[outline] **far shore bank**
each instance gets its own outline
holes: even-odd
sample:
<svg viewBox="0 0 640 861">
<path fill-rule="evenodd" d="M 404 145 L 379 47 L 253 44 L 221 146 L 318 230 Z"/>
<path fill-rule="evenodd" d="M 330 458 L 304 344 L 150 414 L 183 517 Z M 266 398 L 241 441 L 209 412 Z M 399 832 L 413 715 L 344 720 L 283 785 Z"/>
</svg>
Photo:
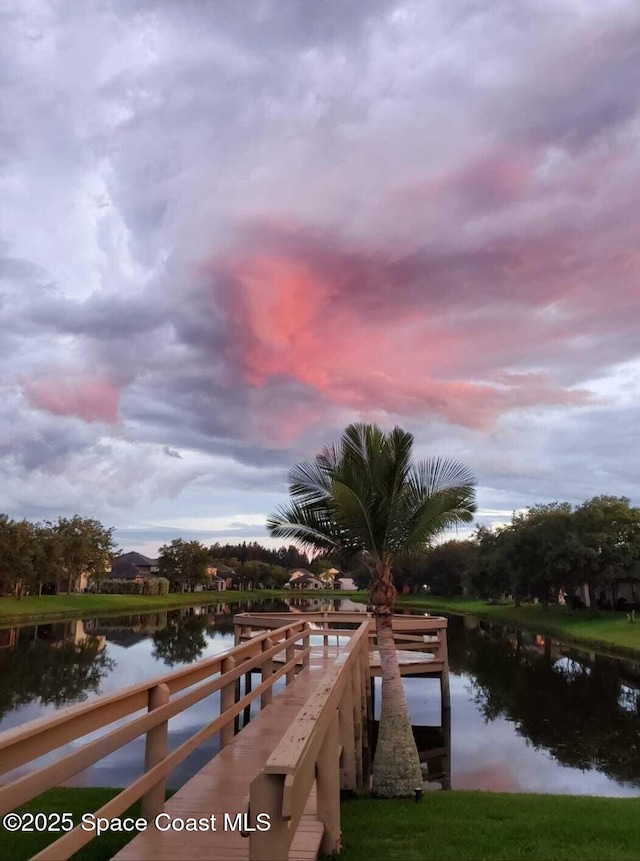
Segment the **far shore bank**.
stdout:
<svg viewBox="0 0 640 861">
<path fill-rule="evenodd" d="M 396 605 L 428 611 L 470 615 L 557 638 L 568 643 L 574 643 L 579 646 L 632 658 L 640 658 L 640 623 L 630 623 L 624 612 L 590 610 L 582 610 L 571 612 L 564 606 L 552 605 L 546 610 L 540 605 L 529 604 L 518 607 L 513 604 L 489 604 L 484 600 L 407 595 L 398 597 Z"/>
<path fill-rule="evenodd" d="M 367 593 L 342 590 L 276 590 L 258 589 L 247 591 L 211 591 L 153 596 L 90 594 L 43 596 L 30 596 L 19 599 L 11 597 L 0 597 L 0 626 L 20 625 L 39 622 L 107 615 L 131 615 L 177 609 L 188 606 L 224 603 L 238 603 L 271 599 L 323 597 L 361 599 L 367 599 Z"/>
<path fill-rule="evenodd" d="M 569 613 L 565 607 L 551 606 L 545 611 L 540 605 L 491 605 L 482 600 L 406 595 L 398 595 L 396 609 L 409 608 L 427 612 L 469 615 L 541 634 L 545 634 L 582 647 L 636 659 L 640 657 L 640 623 L 630 623 L 624 613 L 585 610 Z M 202 592 L 161 596 L 110 595 L 94 594 L 47 596 L 32 596 L 21 598 L 0 597 L 0 627 L 19 626 L 60 620 L 101 616 L 132 615 L 172 610 L 192 606 L 292 598 L 346 598 L 365 603 L 368 599 L 367 591 L 258 589 L 247 591 Z"/>
</svg>

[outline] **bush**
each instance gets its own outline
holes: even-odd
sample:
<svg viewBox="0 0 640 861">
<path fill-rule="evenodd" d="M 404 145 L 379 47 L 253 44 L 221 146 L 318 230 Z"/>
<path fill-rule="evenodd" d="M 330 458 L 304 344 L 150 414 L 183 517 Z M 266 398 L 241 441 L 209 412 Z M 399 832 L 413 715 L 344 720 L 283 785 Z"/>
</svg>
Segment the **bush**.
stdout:
<svg viewBox="0 0 640 861">
<path fill-rule="evenodd" d="M 154 597 L 158 595 L 159 591 L 159 587 L 158 578 L 151 577 L 144 580 L 142 586 L 142 594 L 146 596 L 150 596 Z"/>
<path fill-rule="evenodd" d="M 169 581 L 163 577 L 151 577 L 144 580 L 142 586 L 142 594 L 146 596 L 151 596 L 153 597 L 168 594 L 169 588 Z"/>
<path fill-rule="evenodd" d="M 99 585 L 98 591 L 103 594 L 124 594 L 141 595 L 143 590 L 143 582 L 134 580 L 115 578 L 104 579 Z"/>
</svg>

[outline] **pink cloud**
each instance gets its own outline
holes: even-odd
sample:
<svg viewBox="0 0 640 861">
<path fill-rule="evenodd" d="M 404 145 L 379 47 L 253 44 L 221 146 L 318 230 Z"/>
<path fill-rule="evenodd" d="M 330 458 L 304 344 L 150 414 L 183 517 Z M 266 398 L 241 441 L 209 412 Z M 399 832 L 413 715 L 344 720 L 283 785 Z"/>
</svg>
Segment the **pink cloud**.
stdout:
<svg viewBox="0 0 640 861">
<path fill-rule="evenodd" d="M 120 389 L 113 383 L 105 379 L 82 377 L 57 378 L 53 377 L 42 378 L 24 381 L 23 389 L 31 406 L 48 412 L 57 416 L 75 416 L 86 422 L 102 422 L 113 424 L 118 421 Z"/>
<path fill-rule="evenodd" d="M 440 416 L 455 424 L 488 429 L 504 411 L 539 405 L 582 405 L 592 402 L 588 392 L 565 388 L 546 373 L 506 373 L 521 355 L 536 363 L 555 339 L 562 346 L 569 342 L 574 330 L 564 321 L 537 320 L 534 314 L 558 296 L 567 298 L 576 290 L 572 279 L 548 279 L 549 268 L 562 252 L 564 237 L 533 241 L 529 246 L 504 245 L 474 253 L 396 261 L 387 257 L 358 254 L 319 238 L 268 227 L 263 234 L 254 231 L 253 251 L 237 252 L 215 265 L 220 282 L 227 286 L 217 291 L 216 302 L 231 328 L 227 358 L 253 390 L 268 389 L 278 380 L 292 380 L 315 392 L 321 403 L 364 415 L 372 410 L 403 416 Z M 279 434 L 273 427 L 270 436 L 290 439 L 296 432 L 326 418 L 321 407 L 304 405 Z M 493 300 L 493 308 L 489 318 L 483 312 L 486 303 Z M 268 394 L 259 402 L 269 404 Z"/>
</svg>

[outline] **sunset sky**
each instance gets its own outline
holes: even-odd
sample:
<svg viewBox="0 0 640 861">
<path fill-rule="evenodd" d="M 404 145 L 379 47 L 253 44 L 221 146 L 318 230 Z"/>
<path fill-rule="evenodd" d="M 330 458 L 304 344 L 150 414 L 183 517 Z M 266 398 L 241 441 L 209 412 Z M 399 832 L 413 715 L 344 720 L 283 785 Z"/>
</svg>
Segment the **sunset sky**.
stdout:
<svg viewBox="0 0 640 861">
<path fill-rule="evenodd" d="M 7 0 L 0 11 L 0 357 L 0 512 L 38 520 L 79 513 L 115 526 L 120 547 L 155 554 L 158 545 L 179 535 L 204 541 L 264 539 L 264 517 L 286 497 L 288 466 L 315 453 L 353 419 L 403 425 L 415 434 L 417 455 L 447 454 L 465 462 L 478 476 L 479 523 L 505 522 L 513 510 L 554 499 L 578 502 L 597 493 L 625 494 L 640 504 L 640 4 L 635 0 L 331 0 L 85 0 Z"/>
</svg>

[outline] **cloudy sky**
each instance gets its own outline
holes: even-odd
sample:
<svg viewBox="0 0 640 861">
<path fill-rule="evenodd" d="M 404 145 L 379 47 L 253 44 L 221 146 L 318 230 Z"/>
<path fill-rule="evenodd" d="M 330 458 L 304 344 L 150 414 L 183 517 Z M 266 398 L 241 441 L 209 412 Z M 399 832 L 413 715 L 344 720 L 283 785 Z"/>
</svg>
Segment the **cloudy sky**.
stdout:
<svg viewBox="0 0 640 861">
<path fill-rule="evenodd" d="M 512 509 L 558 498 L 578 502 L 601 491 L 628 495 L 640 503 L 640 408 L 637 397 L 640 378 L 640 7 L 636 0 L 326 0 L 86 0 L 7 0 L 0 11 L 0 208 L 0 509 L 16 517 L 53 518 L 78 512 L 117 527 L 120 546 L 151 551 L 172 537 L 262 538 L 264 515 L 285 498 L 287 469 L 297 459 L 312 455 L 354 418 L 414 431 L 418 454 L 454 455 L 478 474 L 480 521 L 504 520 Z"/>
</svg>

